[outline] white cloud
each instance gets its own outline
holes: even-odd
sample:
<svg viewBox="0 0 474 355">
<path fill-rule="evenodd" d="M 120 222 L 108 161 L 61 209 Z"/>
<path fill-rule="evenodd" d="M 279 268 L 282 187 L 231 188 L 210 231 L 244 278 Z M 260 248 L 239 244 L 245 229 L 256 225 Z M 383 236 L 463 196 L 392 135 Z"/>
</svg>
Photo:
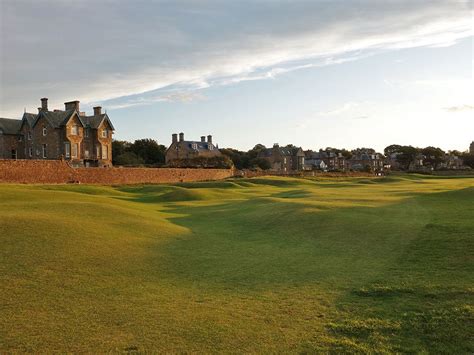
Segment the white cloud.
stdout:
<svg viewBox="0 0 474 355">
<path fill-rule="evenodd" d="M 256 2 L 252 1 L 183 3 L 149 2 L 120 2 L 90 1 L 70 2 L 45 0 L 41 2 L 4 0 L 1 4 L 0 99 L 2 114 L 18 115 L 24 106 L 34 109 L 37 100 L 44 96 L 50 97 L 51 104 L 58 106 L 65 101 L 76 98 L 84 102 L 100 102 L 117 107 L 152 103 L 160 100 L 170 87 L 181 87 L 184 92 L 216 85 L 228 85 L 243 81 L 269 79 L 290 71 L 354 60 L 380 51 L 423 46 L 445 46 L 472 35 L 472 9 L 470 1 L 318 2 Z"/>
<path fill-rule="evenodd" d="M 465 104 L 465 105 L 454 106 L 448 107 L 442 109 L 448 112 L 459 112 L 470 111 L 474 110 L 474 105 L 469 105 Z"/>
</svg>

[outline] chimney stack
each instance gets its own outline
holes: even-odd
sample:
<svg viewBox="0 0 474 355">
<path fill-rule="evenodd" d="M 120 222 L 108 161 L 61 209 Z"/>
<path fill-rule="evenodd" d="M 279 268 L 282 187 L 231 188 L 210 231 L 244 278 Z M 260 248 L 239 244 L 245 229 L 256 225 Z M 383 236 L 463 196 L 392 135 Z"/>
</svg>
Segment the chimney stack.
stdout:
<svg viewBox="0 0 474 355">
<path fill-rule="evenodd" d="M 206 141 L 206 137 L 205 136 L 201 136 L 201 142 L 205 142 Z"/>
<path fill-rule="evenodd" d="M 211 143 L 212 145 L 212 135 L 208 135 L 207 138 L 208 143 Z"/>
<path fill-rule="evenodd" d="M 97 107 L 93 107 L 94 112 L 94 116 L 97 116 L 102 114 L 102 107 L 100 106 L 95 106 Z"/>
<path fill-rule="evenodd" d="M 182 142 L 184 141 L 184 133 L 182 132 L 180 133 L 179 134 L 179 141 Z"/>
<path fill-rule="evenodd" d="M 41 110 L 44 111 L 48 111 L 48 98 L 41 98 Z"/>
<path fill-rule="evenodd" d="M 79 101 L 75 100 L 76 101 L 65 102 L 65 109 L 66 111 L 71 110 L 75 110 L 79 112 Z"/>
<path fill-rule="evenodd" d="M 173 135 L 172 133 L 172 143 L 177 143 L 178 141 L 178 136 L 175 132 Z"/>
</svg>

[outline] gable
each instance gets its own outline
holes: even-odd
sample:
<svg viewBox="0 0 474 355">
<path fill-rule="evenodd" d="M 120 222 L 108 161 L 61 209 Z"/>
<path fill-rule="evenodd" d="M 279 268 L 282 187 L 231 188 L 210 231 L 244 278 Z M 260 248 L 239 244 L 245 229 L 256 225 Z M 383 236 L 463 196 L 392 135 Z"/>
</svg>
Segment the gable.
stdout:
<svg viewBox="0 0 474 355">
<path fill-rule="evenodd" d="M 64 123 L 64 125 L 75 125 L 73 124 L 81 125 L 83 128 L 84 126 L 84 125 L 79 115 L 78 115 L 76 111 L 74 114 L 72 114 L 69 118 L 68 117 Z"/>
</svg>

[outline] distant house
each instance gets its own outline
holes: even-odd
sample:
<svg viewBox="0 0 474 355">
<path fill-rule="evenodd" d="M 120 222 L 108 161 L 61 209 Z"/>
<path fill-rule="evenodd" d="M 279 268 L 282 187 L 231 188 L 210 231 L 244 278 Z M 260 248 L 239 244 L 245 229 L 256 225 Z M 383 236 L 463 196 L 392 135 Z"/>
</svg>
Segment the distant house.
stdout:
<svg viewBox="0 0 474 355">
<path fill-rule="evenodd" d="M 271 148 L 264 149 L 259 153 L 258 158 L 266 159 L 270 164 L 273 171 L 286 173 L 294 171 L 300 171 L 304 170 L 305 164 L 305 153 L 301 148 L 297 147 L 280 147 L 279 144 L 273 144 L 275 145 Z"/>
<path fill-rule="evenodd" d="M 222 156 L 222 155 L 217 146 L 212 142 L 212 135 L 207 135 L 207 142 L 205 136 L 201 136 L 200 141 L 189 140 L 185 140 L 184 133 L 180 133 L 178 138 L 178 134 L 172 134 L 172 142 L 166 152 L 166 165 L 178 161 L 191 159 L 200 157 L 209 158 Z"/>
<path fill-rule="evenodd" d="M 422 170 L 429 170 L 429 168 L 424 165 L 426 157 L 423 154 L 419 153 L 415 156 L 415 157 L 413 161 L 410 163 L 409 170 L 413 171 Z"/>
<path fill-rule="evenodd" d="M 330 149 L 325 150 L 319 150 L 319 152 L 315 152 L 310 150 L 305 151 L 305 164 L 307 170 L 315 170 L 313 169 L 332 171 L 345 171 L 345 157 L 339 152 L 334 151 Z"/>
<path fill-rule="evenodd" d="M 446 154 L 442 162 L 439 167 L 441 168 L 450 169 L 456 170 L 461 169 L 464 167 L 464 163 L 462 158 L 456 155 L 452 154 Z"/>
<path fill-rule="evenodd" d="M 352 170 L 360 171 L 365 170 L 369 170 L 377 172 L 384 170 L 384 166 L 386 165 L 385 158 L 382 154 L 369 150 L 358 149 L 352 152 L 352 157 L 346 161 L 346 168 Z"/>
<path fill-rule="evenodd" d="M 73 166 L 112 166 L 112 137 L 114 128 L 107 114 L 103 113 L 100 106 L 94 107 L 94 114 L 89 116 L 79 110 L 79 101 L 66 102 L 64 110 L 49 111 L 48 106 L 48 98 L 42 98 L 40 107 L 37 114 L 25 112 L 21 120 L 7 119 L 0 119 L 0 157 L 14 159 L 65 159 Z"/>
<path fill-rule="evenodd" d="M 18 153 L 19 146 L 22 141 L 23 137 L 20 133 L 20 130 L 22 122 L 21 120 L 10 119 L 4 118 L 0 118 L 0 159 L 15 159 L 19 158 L 19 151 Z M 20 154 L 21 158 L 23 156 Z"/>
</svg>

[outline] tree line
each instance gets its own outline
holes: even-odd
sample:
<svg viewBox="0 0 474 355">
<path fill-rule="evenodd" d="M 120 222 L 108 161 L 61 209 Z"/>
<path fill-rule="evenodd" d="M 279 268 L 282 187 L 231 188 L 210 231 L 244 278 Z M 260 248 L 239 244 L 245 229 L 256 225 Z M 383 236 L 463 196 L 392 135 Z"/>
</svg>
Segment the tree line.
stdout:
<svg viewBox="0 0 474 355">
<path fill-rule="evenodd" d="M 112 162 L 114 165 L 131 166 L 155 166 L 157 167 L 165 165 L 165 155 L 167 147 L 158 143 L 158 142 L 152 139 L 140 139 L 135 141 L 132 143 L 127 141 L 115 140 L 112 143 Z"/>
</svg>

